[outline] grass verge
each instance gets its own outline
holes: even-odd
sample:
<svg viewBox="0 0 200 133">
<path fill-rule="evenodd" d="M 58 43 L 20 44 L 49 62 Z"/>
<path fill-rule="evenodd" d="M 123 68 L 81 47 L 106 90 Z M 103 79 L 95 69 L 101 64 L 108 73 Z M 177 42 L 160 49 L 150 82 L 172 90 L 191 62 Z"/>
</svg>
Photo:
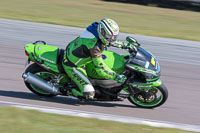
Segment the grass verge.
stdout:
<svg viewBox="0 0 200 133">
<path fill-rule="evenodd" d="M 83 27 L 87 26 L 94 21 L 98 21 L 102 18 L 106 17 L 111 18 L 117 21 L 120 27 L 120 31 L 123 32 L 142 34 L 154 36 L 158 36 L 176 38 L 191 40 L 195 40 L 200 41 L 200 12 L 182 11 L 170 9 L 165 9 L 154 7 L 141 6 L 132 4 L 125 4 L 121 3 L 107 2 L 99 0 L 35 0 L 0 0 L 0 17 L 5 18 L 39 22 L 56 24 Z"/>
<path fill-rule="evenodd" d="M 85 118 L 68 116 L 52 114 L 47 113 L 43 113 L 36 111 L 24 110 L 16 108 L 0 107 L 0 131 L 3 133 L 37 133 L 35 132 L 42 133 L 46 132 L 51 133 L 67 133 L 65 132 L 74 133 L 125 133 L 129 132 L 140 133 L 190 133 L 189 131 L 185 131 L 176 129 L 158 128 L 151 127 L 142 125 L 121 123 L 110 121 L 106 121 L 95 119 L 89 119 Z"/>
</svg>

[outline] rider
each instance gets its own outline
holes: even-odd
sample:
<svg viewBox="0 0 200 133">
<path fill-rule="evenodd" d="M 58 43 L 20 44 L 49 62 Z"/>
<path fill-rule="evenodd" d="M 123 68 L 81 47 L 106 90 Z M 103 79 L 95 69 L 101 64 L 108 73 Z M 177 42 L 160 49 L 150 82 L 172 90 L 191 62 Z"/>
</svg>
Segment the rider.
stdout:
<svg viewBox="0 0 200 133">
<path fill-rule="evenodd" d="M 88 79 L 87 75 L 84 71 L 82 67 L 86 65 L 87 63 L 92 62 L 94 63 L 96 72 L 107 79 L 113 79 L 120 83 L 122 83 L 126 80 L 126 76 L 117 74 L 117 73 L 110 69 L 104 62 L 102 58 L 101 52 L 103 51 L 104 47 L 111 46 L 119 47 L 123 48 L 127 48 L 128 44 L 118 41 L 116 41 L 117 38 L 119 33 L 119 29 L 118 25 L 114 20 L 106 18 L 104 18 L 99 22 L 95 22 L 88 26 L 84 32 L 78 37 L 71 42 L 69 44 L 66 48 L 64 55 L 63 64 L 64 69 L 67 74 L 75 83 L 78 87 L 71 90 L 72 94 L 77 97 L 82 97 L 88 99 L 93 99 L 95 94 L 95 91 L 92 85 Z"/>
</svg>

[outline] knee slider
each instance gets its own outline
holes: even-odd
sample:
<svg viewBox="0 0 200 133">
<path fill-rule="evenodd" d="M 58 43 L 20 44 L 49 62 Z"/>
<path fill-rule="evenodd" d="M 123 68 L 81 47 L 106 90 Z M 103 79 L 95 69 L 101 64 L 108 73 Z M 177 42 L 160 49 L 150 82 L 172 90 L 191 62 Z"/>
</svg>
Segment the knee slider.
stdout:
<svg viewBox="0 0 200 133">
<path fill-rule="evenodd" d="M 92 85 L 86 85 L 84 88 L 84 93 L 83 93 L 85 98 L 88 99 L 93 99 L 95 95 L 95 91 Z"/>
<path fill-rule="evenodd" d="M 92 85 L 89 84 L 84 87 L 84 92 L 94 92 L 95 91 Z"/>
</svg>

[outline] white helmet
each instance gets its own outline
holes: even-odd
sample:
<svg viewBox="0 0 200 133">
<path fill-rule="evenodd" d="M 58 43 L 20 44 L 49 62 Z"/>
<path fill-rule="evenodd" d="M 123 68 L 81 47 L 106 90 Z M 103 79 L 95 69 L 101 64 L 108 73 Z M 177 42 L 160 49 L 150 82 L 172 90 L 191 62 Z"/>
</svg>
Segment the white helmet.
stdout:
<svg viewBox="0 0 200 133">
<path fill-rule="evenodd" d="M 117 38 L 119 33 L 119 29 L 118 25 L 114 20 L 105 18 L 101 20 L 98 25 L 97 29 L 98 35 L 104 45 L 109 45 L 111 43 L 115 43 L 115 42 Z"/>
</svg>

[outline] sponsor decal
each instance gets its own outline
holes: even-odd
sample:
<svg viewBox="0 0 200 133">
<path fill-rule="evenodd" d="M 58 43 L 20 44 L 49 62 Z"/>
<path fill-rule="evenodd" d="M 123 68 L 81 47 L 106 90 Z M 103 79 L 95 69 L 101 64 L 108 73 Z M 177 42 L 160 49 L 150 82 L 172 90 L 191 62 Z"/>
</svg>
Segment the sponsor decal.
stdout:
<svg viewBox="0 0 200 133">
<path fill-rule="evenodd" d="M 39 55 L 39 58 L 48 62 L 55 64 L 55 62 L 51 60 L 45 58 Z"/>
<path fill-rule="evenodd" d="M 152 56 L 151 60 L 151 64 L 153 64 L 155 66 L 156 63 L 154 58 Z"/>
<path fill-rule="evenodd" d="M 74 79 L 75 77 L 83 87 L 84 86 L 88 84 L 89 83 L 86 83 L 83 79 L 79 77 L 79 75 L 72 71 L 71 70 L 73 77 L 74 75 Z"/>
<path fill-rule="evenodd" d="M 145 68 L 148 68 L 149 66 L 149 62 L 147 61 L 145 65 Z"/>
<path fill-rule="evenodd" d="M 151 85 L 146 86 L 142 85 L 137 85 L 138 88 L 151 87 Z"/>
<path fill-rule="evenodd" d="M 152 87 L 152 85 L 140 85 L 132 84 L 132 87 L 143 88 Z"/>
</svg>

